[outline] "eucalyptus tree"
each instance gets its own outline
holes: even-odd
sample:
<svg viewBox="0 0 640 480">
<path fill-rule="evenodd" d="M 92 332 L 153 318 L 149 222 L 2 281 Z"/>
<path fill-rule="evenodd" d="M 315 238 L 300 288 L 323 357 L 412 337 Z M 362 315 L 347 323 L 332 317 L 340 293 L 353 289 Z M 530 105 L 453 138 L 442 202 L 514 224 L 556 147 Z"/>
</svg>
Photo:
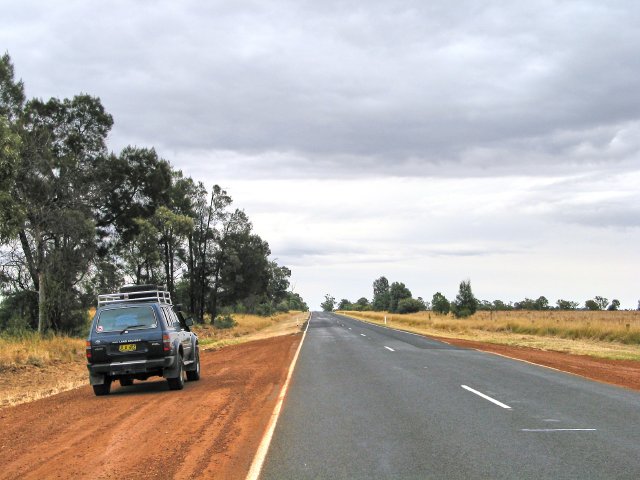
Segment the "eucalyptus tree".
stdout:
<svg viewBox="0 0 640 480">
<path fill-rule="evenodd" d="M 328 312 L 332 312 L 335 308 L 336 302 L 335 298 L 331 295 L 329 294 L 325 294 L 325 300 L 321 303 L 321 307 L 323 311 Z"/>
<path fill-rule="evenodd" d="M 389 282 L 387 278 L 382 276 L 373 282 L 373 292 L 372 307 L 374 311 L 384 311 L 389 310 L 390 298 L 389 286 Z"/>
<path fill-rule="evenodd" d="M 12 227 L 12 237 L 17 239 L 31 280 L 30 288 L 38 292 L 38 331 L 43 332 L 49 320 L 53 327 L 59 329 L 70 327 L 69 318 L 75 304 L 68 294 L 83 278 L 95 251 L 95 228 L 92 209 L 96 199 L 95 178 L 96 167 L 106 155 L 106 137 L 113 123 L 112 117 L 106 112 L 98 98 L 83 94 L 67 99 L 52 98 L 47 101 L 35 99 L 26 102 L 22 82 L 15 81 L 9 57 L 5 55 L 0 63 L 0 98 L 3 120 L 20 137 L 19 160 L 13 164 L 11 182 L 8 191 L 12 203 L 2 202 L 2 216 Z"/>
<path fill-rule="evenodd" d="M 404 283 L 400 282 L 393 282 L 389 289 L 389 311 L 394 313 L 398 311 L 398 305 L 400 301 L 404 299 L 408 299 L 412 298 L 412 294 L 410 290 L 406 287 Z"/>
<path fill-rule="evenodd" d="M 456 317 L 466 317 L 474 314 L 477 310 L 478 302 L 473 293 L 471 287 L 470 280 L 466 280 L 461 282 L 459 286 L 459 292 L 456 297 L 455 301 L 451 303 L 451 309 Z"/>
<path fill-rule="evenodd" d="M 448 314 L 450 310 L 450 303 L 448 299 L 440 292 L 436 292 L 432 297 L 431 306 L 432 310 L 436 313 L 443 314 Z"/>
</svg>

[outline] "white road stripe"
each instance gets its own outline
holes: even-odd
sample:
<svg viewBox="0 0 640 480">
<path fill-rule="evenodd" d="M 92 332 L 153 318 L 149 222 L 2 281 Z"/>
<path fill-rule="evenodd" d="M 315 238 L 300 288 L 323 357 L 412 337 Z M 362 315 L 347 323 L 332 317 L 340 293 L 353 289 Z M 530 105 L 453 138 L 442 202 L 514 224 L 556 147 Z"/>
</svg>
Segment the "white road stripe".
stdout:
<svg viewBox="0 0 640 480">
<path fill-rule="evenodd" d="M 526 432 L 572 432 L 593 431 L 597 431 L 597 429 L 593 428 L 560 428 L 558 429 L 521 429 L 521 431 Z"/>
<path fill-rule="evenodd" d="M 394 349 L 387 346 L 384 346 L 384 348 L 392 352 L 396 352 L 395 351 Z"/>
<path fill-rule="evenodd" d="M 366 337 L 366 335 L 361 333 L 360 335 L 364 337 Z"/>
<path fill-rule="evenodd" d="M 469 387 L 465 385 L 461 385 L 462 388 L 475 394 L 505 409 L 511 409 L 511 407 L 497 400 Z"/>
</svg>

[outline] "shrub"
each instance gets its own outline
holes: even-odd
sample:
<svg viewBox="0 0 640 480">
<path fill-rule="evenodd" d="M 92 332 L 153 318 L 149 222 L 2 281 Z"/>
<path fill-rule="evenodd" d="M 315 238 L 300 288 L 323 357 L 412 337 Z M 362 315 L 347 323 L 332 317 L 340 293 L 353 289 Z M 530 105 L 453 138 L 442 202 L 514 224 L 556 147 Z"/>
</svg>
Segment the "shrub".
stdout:
<svg viewBox="0 0 640 480">
<path fill-rule="evenodd" d="M 228 329 L 237 326 L 237 322 L 235 321 L 230 313 L 226 313 L 217 316 L 214 323 L 214 327 L 220 329 Z"/>
<path fill-rule="evenodd" d="M 433 295 L 432 302 L 431 301 L 432 306 L 432 310 L 436 313 L 443 314 L 448 314 L 450 310 L 450 302 L 446 298 L 446 297 L 439 292 Z"/>
<path fill-rule="evenodd" d="M 267 302 L 260 304 L 256 306 L 255 310 L 255 314 L 261 316 L 267 317 L 273 315 L 275 312 L 275 310 L 271 303 Z"/>
<path fill-rule="evenodd" d="M 451 302 L 451 310 L 454 315 L 459 318 L 471 316 L 476 312 L 478 303 L 477 299 L 474 297 L 469 280 L 460 282 L 459 292 L 454 302 Z"/>
<path fill-rule="evenodd" d="M 404 314 L 405 313 L 415 313 L 421 311 L 425 305 L 417 299 L 409 298 L 405 298 L 400 300 L 399 300 L 397 308 L 398 313 Z"/>
</svg>

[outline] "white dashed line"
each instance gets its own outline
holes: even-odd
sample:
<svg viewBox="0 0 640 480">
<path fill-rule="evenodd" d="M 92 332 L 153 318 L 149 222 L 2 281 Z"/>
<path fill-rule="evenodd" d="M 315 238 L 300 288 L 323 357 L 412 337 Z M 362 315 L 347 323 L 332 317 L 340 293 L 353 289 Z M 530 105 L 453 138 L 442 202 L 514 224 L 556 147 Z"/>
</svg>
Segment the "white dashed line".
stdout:
<svg viewBox="0 0 640 480">
<path fill-rule="evenodd" d="M 366 335 L 361 333 L 360 335 L 364 337 L 366 337 Z"/>
<path fill-rule="evenodd" d="M 511 407 L 491 397 L 469 387 L 465 385 L 461 385 L 462 388 L 475 394 L 489 401 L 502 408 L 507 409 L 511 409 Z"/>
<path fill-rule="evenodd" d="M 394 349 L 387 346 L 384 346 L 384 348 L 392 352 L 396 352 L 395 351 Z"/>
</svg>

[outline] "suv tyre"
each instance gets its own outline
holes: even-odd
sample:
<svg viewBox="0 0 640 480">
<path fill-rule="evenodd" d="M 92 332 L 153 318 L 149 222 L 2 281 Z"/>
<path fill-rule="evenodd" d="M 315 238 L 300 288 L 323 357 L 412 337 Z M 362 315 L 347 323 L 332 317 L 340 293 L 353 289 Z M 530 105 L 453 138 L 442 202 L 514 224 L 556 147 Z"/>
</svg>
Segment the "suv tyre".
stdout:
<svg viewBox="0 0 640 480">
<path fill-rule="evenodd" d="M 167 380 L 170 390 L 183 390 L 185 382 L 184 377 L 184 369 L 182 356 L 178 356 L 177 360 L 178 362 L 178 375 L 173 378 L 168 378 Z"/>
<path fill-rule="evenodd" d="M 200 379 L 200 364 L 199 349 L 196 349 L 195 356 L 195 367 L 193 370 L 189 371 L 186 372 L 187 380 L 190 381 L 196 381 Z"/>
<path fill-rule="evenodd" d="M 110 392 L 111 385 L 112 381 L 110 377 L 105 377 L 104 382 L 103 384 L 99 385 L 93 385 L 93 389 L 96 396 L 101 396 L 108 395 Z"/>
</svg>

